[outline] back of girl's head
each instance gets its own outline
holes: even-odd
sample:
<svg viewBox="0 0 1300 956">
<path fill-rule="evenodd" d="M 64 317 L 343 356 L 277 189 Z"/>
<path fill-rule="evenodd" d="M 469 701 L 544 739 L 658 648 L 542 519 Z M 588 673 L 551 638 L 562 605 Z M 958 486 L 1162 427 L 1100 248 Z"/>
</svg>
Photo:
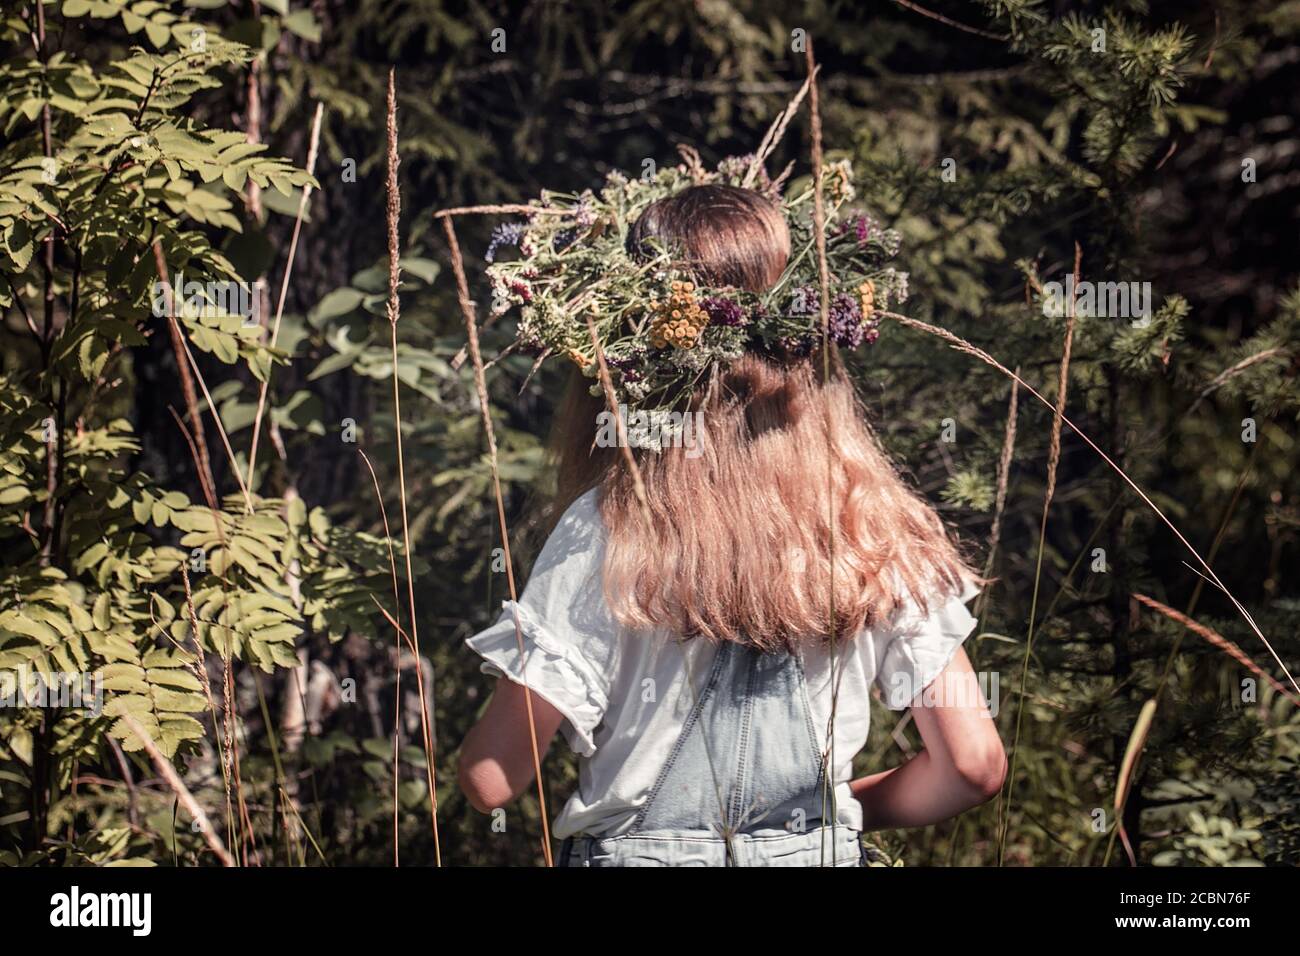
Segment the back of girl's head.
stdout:
<svg viewBox="0 0 1300 956">
<path fill-rule="evenodd" d="M 663 627 L 676 635 L 739 641 L 766 649 L 794 647 L 805 641 L 851 636 L 899 608 L 909 595 L 923 607 L 937 588 L 955 588 L 966 571 L 939 518 L 900 478 L 867 425 L 852 385 L 835 354 L 800 358 L 747 352 L 701 382 L 691 400 L 695 435 L 690 446 L 635 452 L 650 508 L 642 509 L 619 449 L 597 446 L 595 437 L 603 400 L 590 395 L 590 382 L 576 374 L 557 416 L 553 442 L 558 464 L 554 517 L 587 489 L 599 487 L 601 515 L 609 534 L 603 583 L 612 612 L 628 627 Z M 779 207 L 752 189 L 703 184 L 649 205 L 629 230 L 627 249 L 636 257 L 665 251 L 703 284 L 765 292 L 780 278 L 790 257 L 790 236 Z"/>
<path fill-rule="evenodd" d="M 650 256 L 657 245 L 673 255 L 680 267 L 694 275 L 699 282 L 712 286 L 730 286 L 760 293 L 775 284 L 784 270 L 790 254 L 790 236 L 785 219 L 777 205 L 753 190 L 733 186 L 709 184 L 690 187 L 673 196 L 650 204 L 628 231 L 627 248 L 633 256 Z"/>
</svg>

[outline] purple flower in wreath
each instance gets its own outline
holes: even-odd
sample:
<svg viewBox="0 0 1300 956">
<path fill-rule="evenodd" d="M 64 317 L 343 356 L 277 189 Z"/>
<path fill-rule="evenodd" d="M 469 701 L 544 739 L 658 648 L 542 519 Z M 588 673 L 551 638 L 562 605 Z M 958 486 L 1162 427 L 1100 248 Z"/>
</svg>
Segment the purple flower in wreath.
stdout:
<svg viewBox="0 0 1300 956">
<path fill-rule="evenodd" d="M 701 300 L 701 306 L 708 315 L 711 324 L 716 326 L 733 327 L 743 327 L 749 323 L 743 307 L 738 303 L 732 300 L 720 297 L 709 297 Z"/>
<path fill-rule="evenodd" d="M 874 220 L 868 214 L 859 214 L 849 218 L 839 225 L 836 230 L 836 235 L 842 236 L 851 233 L 858 245 L 865 245 L 879 230 Z"/>
<path fill-rule="evenodd" d="M 833 298 L 830 304 L 828 315 L 828 332 L 831 339 L 837 346 L 853 349 L 862 344 L 864 337 L 864 331 L 860 306 L 856 297 L 847 293 L 840 293 Z"/>
<path fill-rule="evenodd" d="M 517 247 L 522 239 L 526 228 L 526 223 L 506 223 L 496 226 L 492 231 L 490 243 L 484 257 L 485 261 L 489 263 L 494 262 L 497 249 L 503 245 L 513 246 Z"/>
<path fill-rule="evenodd" d="M 853 294 L 841 292 L 832 297 L 829 304 L 827 330 L 830 340 L 838 346 L 851 349 L 860 346 L 867 336 L 858 299 Z M 813 343 L 820 339 L 821 329 L 818 314 L 820 310 L 820 293 L 816 286 L 802 286 L 793 291 L 790 309 L 791 316 L 812 316 L 814 326 L 806 336 L 786 337 L 780 340 L 783 347 L 792 354 L 804 354 L 791 347 L 806 339 L 809 352 Z"/>
<path fill-rule="evenodd" d="M 644 351 L 636 348 L 632 354 L 627 356 L 606 356 L 606 362 L 609 367 L 615 370 L 621 380 L 626 383 L 638 383 L 642 378 L 639 366 L 644 359 Z"/>
</svg>

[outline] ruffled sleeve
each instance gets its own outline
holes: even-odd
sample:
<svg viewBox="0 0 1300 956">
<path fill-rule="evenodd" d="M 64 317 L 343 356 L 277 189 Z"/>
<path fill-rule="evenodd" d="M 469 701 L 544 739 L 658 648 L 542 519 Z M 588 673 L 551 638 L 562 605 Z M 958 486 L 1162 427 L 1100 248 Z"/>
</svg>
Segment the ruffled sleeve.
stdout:
<svg viewBox="0 0 1300 956">
<path fill-rule="evenodd" d="M 942 673 L 961 645 L 977 625 L 977 620 L 964 606 L 979 593 L 979 586 L 968 582 L 961 592 L 932 605 L 927 615 L 911 602 L 896 616 L 887 630 L 877 635 L 874 642 L 876 661 L 875 682 L 884 703 L 891 710 L 904 710 Z"/>
<path fill-rule="evenodd" d="M 555 707 L 565 718 L 560 730 L 574 753 L 587 758 L 596 751 L 595 732 L 606 712 L 617 650 L 618 630 L 607 611 L 601 587 L 604 546 L 603 533 L 593 491 L 579 499 L 563 516 L 541 551 L 519 602 L 503 601 L 503 611 L 496 623 L 465 641 L 483 660 L 481 672 L 523 685 Z"/>
</svg>

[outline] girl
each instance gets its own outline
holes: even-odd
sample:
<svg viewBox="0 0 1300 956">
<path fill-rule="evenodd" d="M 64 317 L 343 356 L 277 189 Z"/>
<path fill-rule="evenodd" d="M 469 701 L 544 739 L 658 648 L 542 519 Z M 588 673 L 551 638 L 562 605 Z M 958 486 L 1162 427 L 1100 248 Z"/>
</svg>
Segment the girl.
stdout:
<svg viewBox="0 0 1300 956">
<path fill-rule="evenodd" d="M 722 368 L 692 398 L 693 445 L 636 453 L 649 509 L 644 509 L 620 450 L 593 441 L 603 404 L 579 377 L 557 418 L 558 516 L 517 606 L 507 605 L 498 623 L 468 640 L 489 674 L 506 677 L 462 745 L 458 782 L 474 807 L 486 813 L 517 798 L 534 778 L 524 684 L 531 694 L 539 754 L 559 731 L 580 758 L 580 782 L 553 826 L 563 843 L 558 863 L 570 866 L 693 865 L 864 866 L 863 830 L 926 826 L 982 803 L 999 790 L 1005 773 L 1004 751 L 961 644 L 976 624 L 963 605 L 977 590 L 936 514 L 903 484 L 874 439 L 838 359 L 824 382 L 822 357 L 794 347 L 750 350 Z M 627 234 L 633 256 L 668 248 L 701 284 L 764 292 L 782 276 L 790 259 L 791 237 L 779 206 L 754 189 L 696 184 L 644 208 Z M 926 749 L 901 766 L 851 780 L 852 760 L 867 740 L 873 686 L 892 710 L 911 709 Z M 519 655 L 516 622 L 526 648 Z"/>
</svg>

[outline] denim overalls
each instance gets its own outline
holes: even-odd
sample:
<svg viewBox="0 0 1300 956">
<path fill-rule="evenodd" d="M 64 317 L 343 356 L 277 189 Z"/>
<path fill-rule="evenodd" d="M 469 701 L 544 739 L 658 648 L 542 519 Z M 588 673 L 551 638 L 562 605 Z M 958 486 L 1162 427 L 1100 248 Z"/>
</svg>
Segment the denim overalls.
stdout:
<svg viewBox="0 0 1300 956">
<path fill-rule="evenodd" d="M 829 792 L 824 792 L 824 766 L 810 712 L 802 664 L 799 657 L 786 653 L 765 653 L 730 642 L 720 644 L 706 681 L 648 797 L 626 833 L 611 837 L 578 835 L 564 840 L 558 865 L 584 867 L 661 866 L 864 866 L 866 858 L 857 832 L 843 825 L 834 826 Z"/>
</svg>

